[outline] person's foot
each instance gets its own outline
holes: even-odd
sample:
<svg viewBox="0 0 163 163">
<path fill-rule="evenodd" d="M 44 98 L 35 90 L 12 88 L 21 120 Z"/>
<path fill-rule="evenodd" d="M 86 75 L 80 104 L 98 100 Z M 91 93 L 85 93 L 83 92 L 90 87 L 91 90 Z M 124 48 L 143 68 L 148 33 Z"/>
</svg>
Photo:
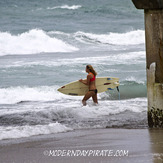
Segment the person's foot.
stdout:
<svg viewBox="0 0 163 163">
<path fill-rule="evenodd" d="M 86 101 L 83 100 L 82 102 L 84 107 L 85 105 L 86 107 Z"/>
<path fill-rule="evenodd" d="M 95 106 L 98 106 L 98 103 L 94 103 Z"/>
</svg>

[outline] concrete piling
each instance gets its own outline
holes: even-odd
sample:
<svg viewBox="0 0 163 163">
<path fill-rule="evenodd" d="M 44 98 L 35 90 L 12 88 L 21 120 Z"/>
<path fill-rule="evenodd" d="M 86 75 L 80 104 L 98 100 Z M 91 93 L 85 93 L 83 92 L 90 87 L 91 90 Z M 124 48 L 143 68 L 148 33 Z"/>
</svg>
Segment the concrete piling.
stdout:
<svg viewBox="0 0 163 163">
<path fill-rule="evenodd" d="M 145 23 L 145 27 L 146 49 L 146 60 L 147 80 L 147 85 L 148 107 L 148 124 L 150 128 L 156 127 L 157 128 L 163 128 L 163 0 L 132 0 L 134 4 L 137 9 L 144 9 Z"/>
</svg>

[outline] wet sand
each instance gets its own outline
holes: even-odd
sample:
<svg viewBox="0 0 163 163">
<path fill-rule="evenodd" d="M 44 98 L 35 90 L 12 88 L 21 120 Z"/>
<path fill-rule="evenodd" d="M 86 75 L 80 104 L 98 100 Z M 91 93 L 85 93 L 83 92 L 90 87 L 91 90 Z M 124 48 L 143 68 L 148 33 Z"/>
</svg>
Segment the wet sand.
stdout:
<svg viewBox="0 0 163 163">
<path fill-rule="evenodd" d="M 90 130 L 78 130 L 70 132 L 65 133 L 61 133 L 50 135 L 37 136 L 33 137 L 20 139 L 6 140 L 0 141 L 0 163 L 163 163 L 163 129 L 96 129 Z"/>
</svg>

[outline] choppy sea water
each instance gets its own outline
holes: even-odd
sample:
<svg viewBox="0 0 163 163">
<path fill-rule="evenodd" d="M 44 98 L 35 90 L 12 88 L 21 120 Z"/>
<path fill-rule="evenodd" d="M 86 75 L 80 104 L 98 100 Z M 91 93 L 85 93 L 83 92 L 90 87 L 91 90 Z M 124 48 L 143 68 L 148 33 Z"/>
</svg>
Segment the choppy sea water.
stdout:
<svg viewBox="0 0 163 163">
<path fill-rule="evenodd" d="M 146 76 L 145 69 L 146 65 L 145 58 L 145 41 L 143 21 L 143 11 L 137 11 L 131 1 L 126 0 L 122 3 L 120 0 L 100 1 L 101 0 L 89 1 L 62 1 L 57 0 L 51 1 L 20 1 L 2 0 L 0 3 L 0 84 L 0 140 L 5 139 L 27 137 L 35 135 L 65 132 L 77 129 L 114 127 L 119 128 L 147 128 L 147 119 Z M 99 104 L 96 107 L 90 99 L 87 106 L 83 107 L 81 103 L 82 97 L 67 96 L 57 92 L 58 87 L 78 79 L 86 77 L 85 68 L 87 64 L 92 64 L 100 77 L 105 76 L 120 77 L 120 90 L 121 98 L 120 101 L 117 90 L 109 91 L 104 93 L 98 94 Z"/>
</svg>

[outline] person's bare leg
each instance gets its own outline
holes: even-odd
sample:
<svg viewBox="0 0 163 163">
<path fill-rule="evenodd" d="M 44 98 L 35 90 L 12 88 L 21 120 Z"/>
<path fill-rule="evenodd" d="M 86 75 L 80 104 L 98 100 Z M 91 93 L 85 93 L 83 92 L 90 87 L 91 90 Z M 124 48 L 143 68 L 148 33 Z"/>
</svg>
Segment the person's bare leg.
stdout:
<svg viewBox="0 0 163 163">
<path fill-rule="evenodd" d="M 83 107 L 84 106 L 86 106 L 86 101 L 82 100 Z"/>
<path fill-rule="evenodd" d="M 94 102 L 94 103 L 98 104 L 97 93 L 96 94 L 92 96 L 92 98 Z"/>
<path fill-rule="evenodd" d="M 86 107 L 86 102 L 89 98 L 93 96 L 94 92 L 90 91 L 88 92 L 87 92 L 82 101 L 84 107 L 85 105 Z"/>
</svg>

